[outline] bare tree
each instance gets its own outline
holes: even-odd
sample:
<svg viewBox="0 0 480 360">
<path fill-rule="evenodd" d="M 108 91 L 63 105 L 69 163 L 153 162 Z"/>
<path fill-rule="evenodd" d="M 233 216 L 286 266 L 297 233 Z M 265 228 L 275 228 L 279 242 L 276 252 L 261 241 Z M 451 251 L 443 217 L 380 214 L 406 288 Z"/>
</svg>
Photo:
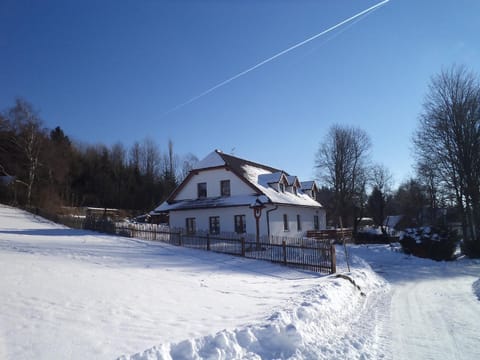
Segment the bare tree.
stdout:
<svg viewBox="0 0 480 360">
<path fill-rule="evenodd" d="M 179 182 L 183 181 L 187 176 L 189 173 L 198 162 L 198 158 L 194 155 L 190 153 L 183 157 L 181 170 L 180 170 L 178 175 L 177 176 Z"/>
<path fill-rule="evenodd" d="M 24 170 L 26 174 L 26 180 L 21 182 L 27 186 L 27 205 L 31 206 L 33 188 L 37 179 L 37 176 L 40 165 L 40 155 L 45 143 L 46 137 L 46 132 L 42 127 L 42 123 L 38 116 L 29 103 L 22 99 L 16 99 L 16 104 L 8 112 L 9 118 L 14 130 L 14 135 L 11 140 L 15 146 L 22 155 L 24 160 Z"/>
<path fill-rule="evenodd" d="M 320 147 L 316 155 L 316 163 L 315 165 L 319 179 L 328 187 L 332 188 L 334 192 L 335 208 L 334 214 L 335 222 L 340 216 L 344 225 L 355 225 L 357 216 L 364 206 L 365 196 L 364 196 L 367 177 L 367 164 L 369 160 L 369 152 L 371 145 L 369 137 L 362 129 L 336 125 L 331 127 Z"/>
<path fill-rule="evenodd" d="M 143 142 L 141 148 L 141 155 L 143 166 L 142 166 L 144 174 L 153 181 L 158 179 L 160 172 L 161 161 L 161 157 L 160 152 L 158 146 L 155 141 L 149 138 L 145 138 Z"/>
<path fill-rule="evenodd" d="M 372 186 L 377 187 L 380 191 L 386 195 L 388 195 L 392 190 L 393 177 L 391 172 L 385 165 L 381 164 L 374 164 L 371 169 L 371 177 L 370 181 Z"/>
<path fill-rule="evenodd" d="M 368 206 L 376 225 L 381 226 L 385 218 L 385 210 L 387 205 L 387 201 L 392 189 L 392 174 L 386 166 L 380 164 L 376 164 L 371 168 L 370 175 L 370 183 L 372 187 L 372 191 L 368 200 Z"/>
<path fill-rule="evenodd" d="M 477 75 L 469 71 L 464 66 L 454 66 L 432 78 L 420 118 L 419 126 L 414 136 L 414 143 L 418 164 L 435 164 L 436 170 L 434 175 L 438 184 L 455 196 L 457 205 L 462 214 L 464 240 L 472 246 L 480 256 L 480 86 Z"/>
<path fill-rule="evenodd" d="M 169 140 L 168 145 L 168 153 L 164 155 L 163 160 L 162 179 L 165 185 L 165 190 L 168 194 L 173 191 L 177 184 L 177 171 L 178 157 L 174 153 L 172 140 Z"/>
<path fill-rule="evenodd" d="M 140 168 L 141 148 L 140 144 L 137 140 L 132 146 L 129 151 L 129 162 L 130 166 L 140 172 Z"/>
</svg>

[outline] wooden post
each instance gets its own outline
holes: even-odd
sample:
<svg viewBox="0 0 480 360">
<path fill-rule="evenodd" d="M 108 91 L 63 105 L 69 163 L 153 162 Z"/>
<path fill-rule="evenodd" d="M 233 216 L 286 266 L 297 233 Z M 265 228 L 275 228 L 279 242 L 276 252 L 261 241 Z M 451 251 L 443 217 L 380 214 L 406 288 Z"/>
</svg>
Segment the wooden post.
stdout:
<svg viewBox="0 0 480 360">
<path fill-rule="evenodd" d="M 330 262 L 331 260 L 331 274 L 337 273 L 336 272 L 336 251 L 335 246 L 336 245 L 332 244 L 330 246 L 330 253 L 331 257 Z"/>
<path fill-rule="evenodd" d="M 287 257 L 286 248 L 286 244 L 285 240 L 282 240 L 282 245 L 283 255 L 283 259 L 284 265 L 287 265 Z"/>
<path fill-rule="evenodd" d="M 246 250 L 245 249 L 245 238 L 242 237 L 240 240 L 241 242 L 241 253 L 242 257 L 245 257 Z"/>
<path fill-rule="evenodd" d="M 210 251 L 210 237 L 208 233 L 207 234 L 207 251 Z"/>
<path fill-rule="evenodd" d="M 182 234 L 180 230 L 178 234 L 179 238 L 179 244 L 177 245 L 182 246 Z"/>
<path fill-rule="evenodd" d="M 345 255 L 348 271 L 349 273 L 350 271 L 350 267 L 348 254 L 347 250 L 346 241 L 344 235 L 342 219 L 340 216 L 339 218 L 341 229 L 342 242 L 343 244 Z"/>
</svg>

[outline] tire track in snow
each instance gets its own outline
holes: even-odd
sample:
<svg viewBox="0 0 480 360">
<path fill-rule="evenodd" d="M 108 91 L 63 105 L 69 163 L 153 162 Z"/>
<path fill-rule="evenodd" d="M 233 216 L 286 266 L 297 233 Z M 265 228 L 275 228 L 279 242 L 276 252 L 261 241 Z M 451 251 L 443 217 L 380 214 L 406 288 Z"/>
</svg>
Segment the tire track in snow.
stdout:
<svg viewBox="0 0 480 360">
<path fill-rule="evenodd" d="M 350 327 L 340 341 L 340 343 L 349 344 L 344 346 L 344 354 L 345 358 L 354 359 L 382 359 L 387 360 L 392 359 L 389 352 L 390 346 L 391 333 L 390 322 L 390 315 L 389 311 L 390 307 L 391 295 L 390 287 L 387 285 L 367 295 L 361 310 L 358 313 L 358 317 L 350 323 Z"/>
<path fill-rule="evenodd" d="M 479 307 L 474 304 L 464 303 L 464 294 L 468 289 L 468 280 L 464 280 L 453 277 L 448 278 L 446 274 L 444 279 L 431 279 L 407 282 L 396 285 L 392 303 L 392 324 L 394 324 L 394 333 L 393 350 L 396 359 L 410 359 L 414 358 L 431 359 L 471 359 L 471 355 L 478 343 L 478 334 L 472 334 L 471 330 L 478 329 L 480 318 L 478 313 Z M 476 351 L 480 358 L 480 349 Z"/>
</svg>

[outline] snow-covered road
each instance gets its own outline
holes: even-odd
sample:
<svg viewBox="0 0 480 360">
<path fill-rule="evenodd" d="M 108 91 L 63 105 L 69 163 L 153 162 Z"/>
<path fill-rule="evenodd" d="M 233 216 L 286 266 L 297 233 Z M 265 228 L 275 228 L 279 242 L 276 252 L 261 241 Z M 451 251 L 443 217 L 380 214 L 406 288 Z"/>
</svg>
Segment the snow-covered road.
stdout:
<svg viewBox="0 0 480 360">
<path fill-rule="evenodd" d="M 464 259 L 456 262 L 437 262 L 403 255 L 388 251 L 384 246 L 354 247 L 352 252 L 367 260 L 375 271 L 385 278 L 391 286 L 391 305 L 389 311 L 389 320 L 384 333 L 385 347 L 391 350 L 386 354 L 393 359 L 405 360 L 418 359 L 480 359 L 480 303 L 474 292 L 473 285 L 480 276 L 480 261 Z"/>
</svg>

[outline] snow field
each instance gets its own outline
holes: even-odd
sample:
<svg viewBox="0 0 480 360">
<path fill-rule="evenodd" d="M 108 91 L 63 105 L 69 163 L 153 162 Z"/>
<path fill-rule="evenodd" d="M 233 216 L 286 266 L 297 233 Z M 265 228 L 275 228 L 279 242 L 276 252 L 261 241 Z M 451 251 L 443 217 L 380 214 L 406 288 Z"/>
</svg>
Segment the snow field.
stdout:
<svg viewBox="0 0 480 360">
<path fill-rule="evenodd" d="M 297 271 L 265 262 L 170 246 L 169 245 L 101 235 L 89 232 L 68 229 L 18 210 L 0 205 L 0 261 L 2 268 L 0 275 L 0 353 L 6 354 L 5 358 L 23 359 L 32 358 L 41 359 L 64 358 L 112 359 L 123 354 L 132 354 L 160 343 L 169 343 L 213 334 L 222 329 L 232 329 L 255 322 L 271 314 L 272 310 L 318 283 L 322 278 L 317 274 Z"/>
<path fill-rule="evenodd" d="M 210 359 L 439 359 L 480 359 L 478 340 L 480 328 L 480 261 L 467 259 L 451 262 L 436 262 L 405 255 L 386 245 L 349 246 L 351 271 L 347 272 L 343 247 L 337 247 L 337 269 L 342 276 L 325 276 L 253 260 L 172 246 L 160 243 L 108 236 L 65 228 L 19 210 L 0 205 L 0 358 L 5 359 Z"/>
</svg>

